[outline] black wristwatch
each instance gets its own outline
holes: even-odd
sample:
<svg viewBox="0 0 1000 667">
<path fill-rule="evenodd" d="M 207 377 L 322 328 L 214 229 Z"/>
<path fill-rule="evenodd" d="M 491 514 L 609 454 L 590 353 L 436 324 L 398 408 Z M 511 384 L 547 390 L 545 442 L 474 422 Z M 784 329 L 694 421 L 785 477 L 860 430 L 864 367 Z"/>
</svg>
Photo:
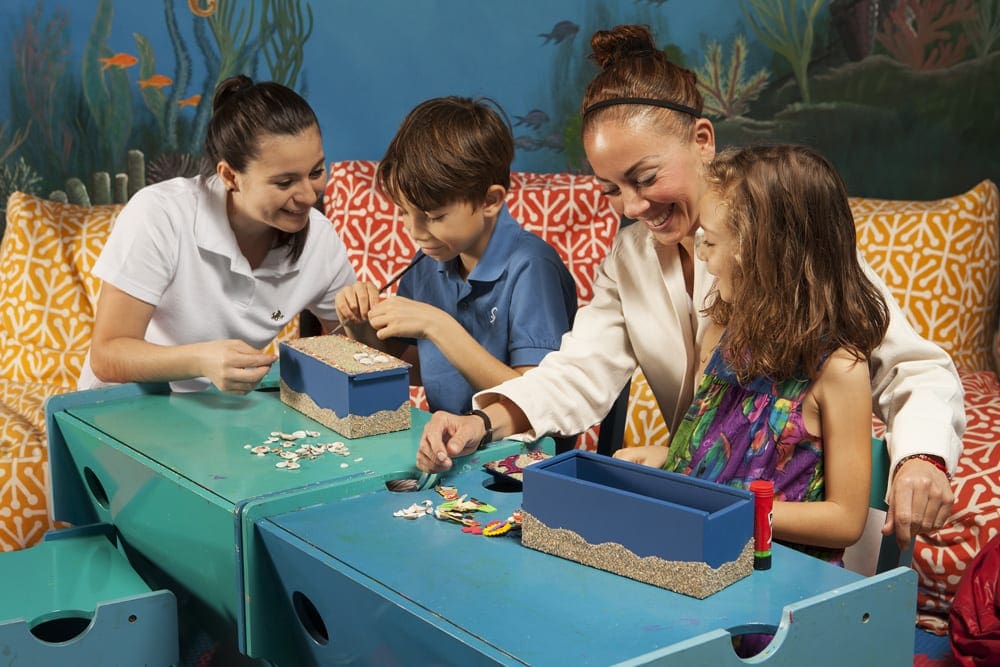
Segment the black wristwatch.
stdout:
<svg viewBox="0 0 1000 667">
<path fill-rule="evenodd" d="M 478 409 L 474 409 L 466 413 L 466 415 L 474 415 L 479 417 L 484 421 L 485 433 L 479 444 L 479 448 L 481 448 L 493 441 L 493 427 L 490 418 L 484 411 Z"/>
</svg>

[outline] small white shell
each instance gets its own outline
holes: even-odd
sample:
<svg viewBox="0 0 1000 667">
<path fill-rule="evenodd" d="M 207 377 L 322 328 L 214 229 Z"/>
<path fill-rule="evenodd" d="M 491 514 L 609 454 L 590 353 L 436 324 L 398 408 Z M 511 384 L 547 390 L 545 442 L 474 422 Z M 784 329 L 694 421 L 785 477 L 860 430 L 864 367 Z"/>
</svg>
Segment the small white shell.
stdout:
<svg viewBox="0 0 1000 667">
<path fill-rule="evenodd" d="M 342 468 L 348 468 L 349 466 L 349 464 L 345 462 L 346 463 L 341 463 L 340 466 Z"/>
<path fill-rule="evenodd" d="M 390 361 L 390 357 L 383 355 L 377 355 L 373 357 L 373 361 L 377 363 L 386 363 Z"/>
</svg>

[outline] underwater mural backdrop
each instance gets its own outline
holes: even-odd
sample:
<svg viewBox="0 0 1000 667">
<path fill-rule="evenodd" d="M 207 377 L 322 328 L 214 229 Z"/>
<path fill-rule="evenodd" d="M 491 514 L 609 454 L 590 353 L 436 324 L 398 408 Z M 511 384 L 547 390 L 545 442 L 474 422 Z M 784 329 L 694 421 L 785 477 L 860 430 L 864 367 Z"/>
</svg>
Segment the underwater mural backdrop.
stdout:
<svg viewBox="0 0 1000 667">
<path fill-rule="evenodd" d="M 596 68 L 586 57 L 592 32 L 621 23 L 647 23 L 671 58 L 695 71 L 720 145 L 783 141 L 807 143 L 824 152 L 842 172 L 853 196 L 928 199 L 960 193 L 984 178 L 1000 179 L 1000 0 L 511 0 L 505 3 L 482 0 L 325 0 L 151 0 L 145 3 L 101 0 L 5 0 L 0 19 L 0 206 L 13 190 L 93 201 L 122 200 L 144 183 L 197 172 L 215 84 L 234 73 L 278 81 L 301 92 L 319 116 L 328 160 L 378 159 L 406 112 L 424 98 L 452 94 L 494 97 L 508 113 L 517 144 L 516 170 L 587 172 L 579 135 L 579 99 Z"/>
</svg>

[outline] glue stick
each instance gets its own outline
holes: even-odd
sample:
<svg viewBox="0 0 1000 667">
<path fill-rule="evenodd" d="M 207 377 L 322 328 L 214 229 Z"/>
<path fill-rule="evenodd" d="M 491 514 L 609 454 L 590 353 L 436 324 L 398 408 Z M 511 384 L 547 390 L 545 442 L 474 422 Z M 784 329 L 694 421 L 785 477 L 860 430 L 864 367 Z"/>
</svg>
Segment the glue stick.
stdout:
<svg viewBox="0 0 1000 667">
<path fill-rule="evenodd" d="M 749 484 L 749 489 L 754 495 L 754 570 L 766 570 L 771 568 L 771 553 L 773 505 L 774 486 L 772 481 L 766 480 L 755 480 Z"/>
</svg>

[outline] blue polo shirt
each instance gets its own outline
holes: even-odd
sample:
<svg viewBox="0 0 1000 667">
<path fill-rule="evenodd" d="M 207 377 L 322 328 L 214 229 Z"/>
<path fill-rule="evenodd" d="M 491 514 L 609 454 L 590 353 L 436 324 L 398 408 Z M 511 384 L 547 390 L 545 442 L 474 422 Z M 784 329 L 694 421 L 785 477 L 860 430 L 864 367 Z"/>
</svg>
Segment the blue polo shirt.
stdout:
<svg viewBox="0 0 1000 667">
<path fill-rule="evenodd" d="M 572 277 L 554 248 L 536 235 L 521 228 L 504 205 L 483 256 L 465 281 L 456 270 L 459 257 L 445 263 L 426 258 L 401 278 L 398 295 L 436 306 L 455 319 L 494 357 L 512 367 L 537 365 L 548 352 L 558 349 L 562 335 L 570 329 L 577 306 L 576 286 Z M 430 409 L 461 413 L 470 409 L 474 389 L 432 342 L 420 338 L 417 343 L 421 375 Z"/>
</svg>

